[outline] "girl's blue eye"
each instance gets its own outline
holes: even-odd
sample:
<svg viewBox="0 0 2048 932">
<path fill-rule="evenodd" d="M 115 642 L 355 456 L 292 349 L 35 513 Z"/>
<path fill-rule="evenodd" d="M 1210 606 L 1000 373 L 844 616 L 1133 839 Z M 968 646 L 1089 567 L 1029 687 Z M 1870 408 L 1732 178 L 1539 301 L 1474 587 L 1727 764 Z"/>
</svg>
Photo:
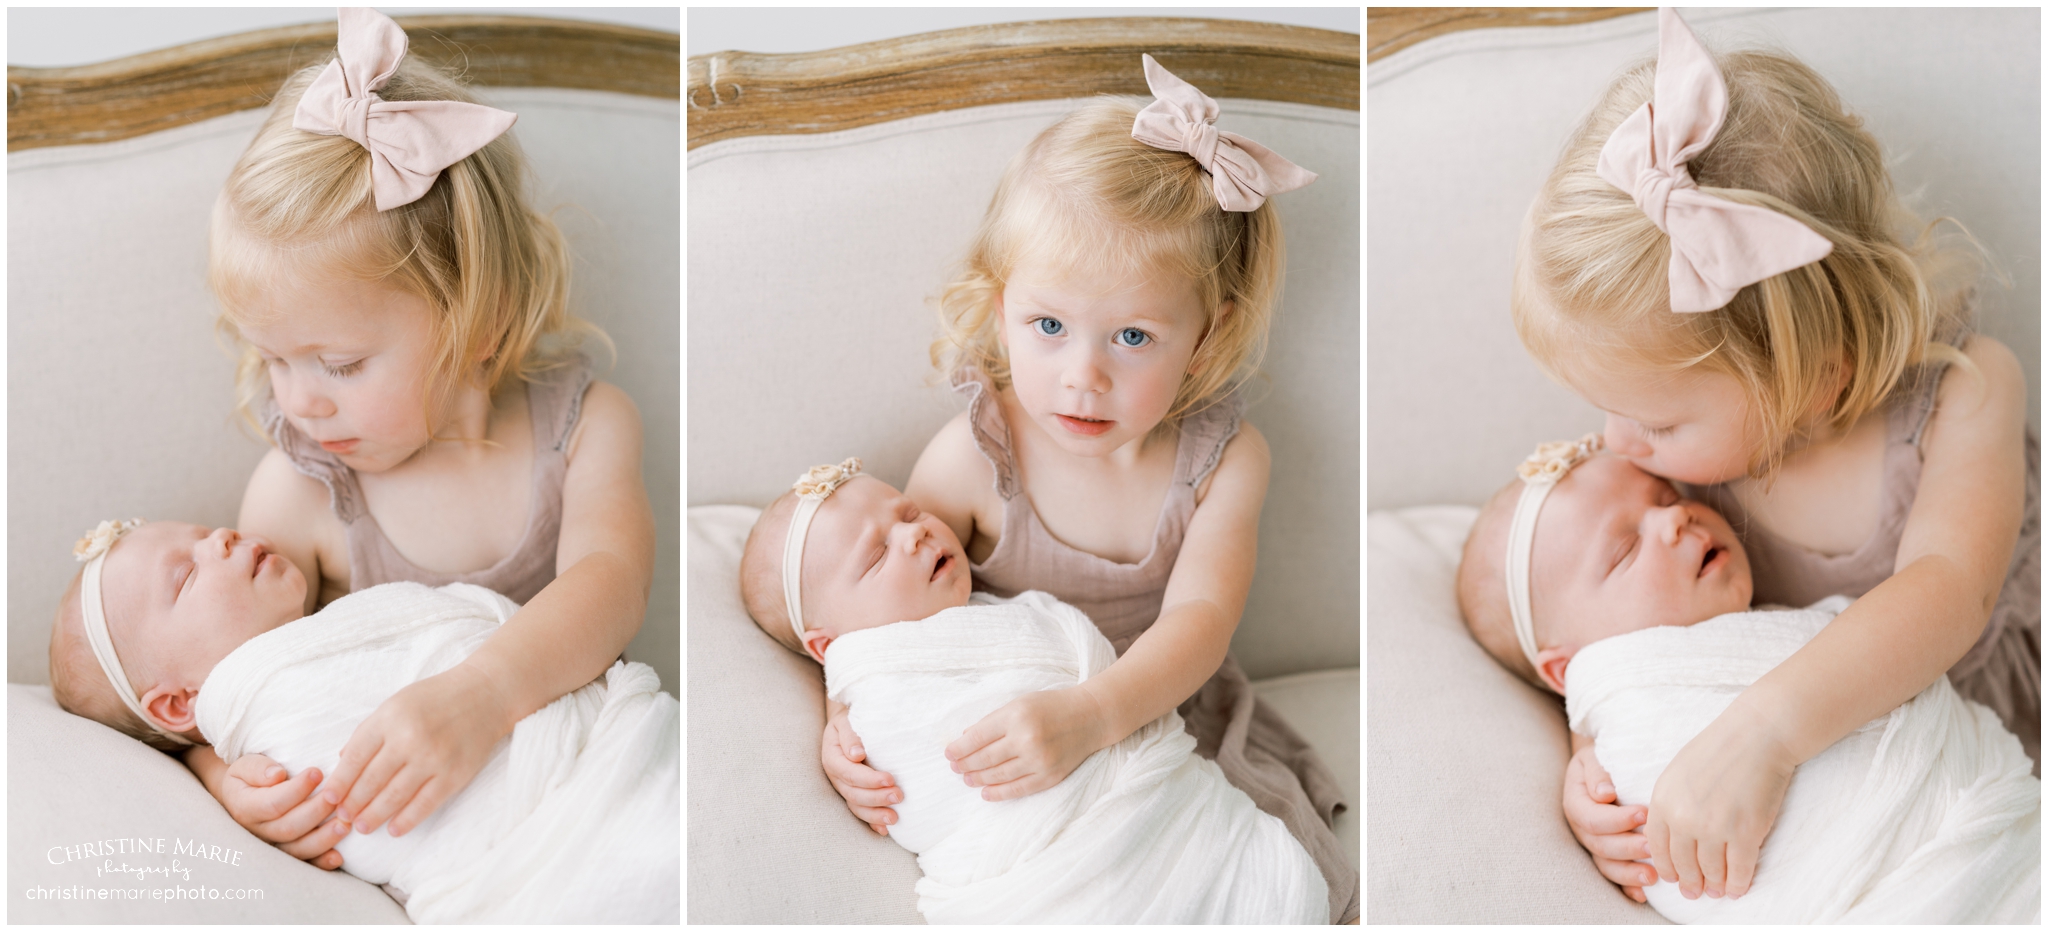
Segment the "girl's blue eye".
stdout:
<svg viewBox="0 0 2048 932">
<path fill-rule="evenodd" d="M 1055 319 L 1049 318 L 1041 318 L 1032 323 L 1036 330 L 1043 335 L 1050 336 L 1055 336 L 1063 332 L 1063 325 Z"/>
<path fill-rule="evenodd" d="M 1128 347 L 1137 347 L 1145 345 L 1151 339 L 1148 334 L 1136 328 L 1126 328 L 1118 332 L 1116 340 L 1120 345 Z"/>
</svg>

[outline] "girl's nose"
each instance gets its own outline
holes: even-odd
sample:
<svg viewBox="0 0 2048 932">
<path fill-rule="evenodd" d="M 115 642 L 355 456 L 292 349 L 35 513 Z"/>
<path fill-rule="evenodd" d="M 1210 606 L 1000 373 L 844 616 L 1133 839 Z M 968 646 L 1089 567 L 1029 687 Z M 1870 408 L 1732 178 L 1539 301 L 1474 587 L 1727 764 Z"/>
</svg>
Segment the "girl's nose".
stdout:
<svg viewBox="0 0 2048 932">
<path fill-rule="evenodd" d="M 1606 419 L 1603 438 L 1608 449 L 1624 457 L 1636 457 L 1648 455 L 1652 450 L 1632 424 L 1623 418 L 1609 414 Z"/>
<path fill-rule="evenodd" d="M 1062 385 L 1065 389 L 1095 393 L 1102 393 L 1108 390 L 1110 382 L 1094 352 L 1085 349 L 1076 354 L 1077 358 L 1070 360 L 1062 371 Z"/>
<path fill-rule="evenodd" d="M 280 405 L 287 414 L 300 419 L 315 419 L 329 417 L 335 413 L 335 406 L 325 393 L 302 384 L 305 380 L 273 377 L 273 392 L 278 398 Z"/>
</svg>

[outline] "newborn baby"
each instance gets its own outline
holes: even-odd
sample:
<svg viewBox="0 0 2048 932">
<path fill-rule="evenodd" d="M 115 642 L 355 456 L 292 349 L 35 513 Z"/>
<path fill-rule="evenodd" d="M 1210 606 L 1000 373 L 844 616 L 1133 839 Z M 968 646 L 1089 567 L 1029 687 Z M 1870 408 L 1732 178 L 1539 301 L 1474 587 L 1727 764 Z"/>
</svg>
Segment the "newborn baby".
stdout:
<svg viewBox="0 0 2048 932">
<path fill-rule="evenodd" d="M 349 594 L 302 618 L 305 579 L 296 567 L 256 538 L 174 522 L 107 522 L 78 546 L 86 565 L 61 601 L 50 647 L 52 688 L 62 707 L 167 750 L 204 741 L 230 762 L 247 753 L 263 753 L 295 772 L 315 766 L 331 774 L 355 726 L 399 689 L 461 663 L 519 608 L 500 594 L 460 583 L 434 590 L 415 583 L 390 583 Z M 416 922 L 678 922 L 680 847 L 673 826 L 680 824 L 678 706 L 646 665 L 620 662 L 599 679 L 523 719 L 468 785 L 406 835 L 350 833 L 336 844 L 351 875 L 387 886 Z"/>
<path fill-rule="evenodd" d="M 1459 601 L 1474 637 L 1509 670 L 1566 697 L 1571 728 L 1590 737 L 1623 805 L 1647 804 L 1663 767 L 1746 687 L 1799 649 L 1850 603 L 1834 596 L 1804 610 L 1750 611 L 1751 580 L 1747 558 L 1732 529 L 1718 513 L 1618 457 L 1597 455 L 1598 437 L 1576 443 L 1544 445 L 1513 482 L 1484 507 L 1467 542 L 1458 577 Z M 1752 887 L 1742 899 L 1684 899 L 1674 883 L 1644 888 L 1651 906 L 1681 922 L 2036 922 L 2040 911 L 2039 784 L 2020 745 L 1990 710 L 1959 698 L 1944 677 L 1894 712 L 1867 724 L 1799 767 L 1764 847 Z"/>
<path fill-rule="evenodd" d="M 844 705 L 873 765 L 894 775 L 904 794 L 888 837 L 919 856 L 918 909 L 932 923 L 1327 923 L 1327 885 L 1313 860 L 1278 819 L 1260 811 L 1212 762 L 1199 757 L 1178 715 L 1170 711 L 1119 742 L 1092 755 L 1055 787 L 1020 799 L 989 803 L 953 773 L 943 751 L 966 727 L 1027 691 L 1072 687 L 1115 662 L 1114 649 L 1083 613 L 1039 591 L 1004 600 L 971 590 L 967 559 L 952 530 L 882 481 L 859 475 L 858 459 L 816 469 L 763 512 L 747 541 L 741 569 L 743 595 L 756 622 L 775 640 L 824 664 L 829 695 Z"/>
</svg>

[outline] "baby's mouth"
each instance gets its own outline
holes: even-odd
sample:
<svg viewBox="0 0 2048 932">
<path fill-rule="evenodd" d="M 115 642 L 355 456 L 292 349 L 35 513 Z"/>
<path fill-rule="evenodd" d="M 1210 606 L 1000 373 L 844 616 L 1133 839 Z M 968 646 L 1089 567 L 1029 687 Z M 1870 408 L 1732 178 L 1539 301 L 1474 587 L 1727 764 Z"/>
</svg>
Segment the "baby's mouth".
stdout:
<svg viewBox="0 0 2048 932">
<path fill-rule="evenodd" d="M 1725 551 L 1720 547 L 1710 544 L 1704 553 L 1698 576 L 1703 576 L 1714 566 L 1716 561 Z"/>
<path fill-rule="evenodd" d="M 934 569 L 931 576 L 931 580 L 936 580 L 946 569 L 949 565 L 952 559 L 950 555 L 942 553 L 935 562 Z"/>
</svg>

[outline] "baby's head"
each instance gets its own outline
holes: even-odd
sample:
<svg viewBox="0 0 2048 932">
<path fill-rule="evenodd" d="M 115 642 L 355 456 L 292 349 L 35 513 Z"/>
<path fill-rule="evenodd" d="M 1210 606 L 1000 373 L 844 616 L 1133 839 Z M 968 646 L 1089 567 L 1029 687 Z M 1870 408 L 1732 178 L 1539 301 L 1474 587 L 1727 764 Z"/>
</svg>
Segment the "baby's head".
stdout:
<svg viewBox="0 0 2048 932">
<path fill-rule="evenodd" d="M 423 195 L 392 207 L 389 180 L 400 176 L 354 139 L 295 128 L 302 101 L 330 63 L 322 60 L 289 76 L 215 202 L 210 229 L 208 281 L 222 308 L 217 327 L 242 352 L 237 381 L 240 410 L 253 427 L 263 399 L 274 390 L 294 424 L 317 440 L 383 430 L 362 398 L 333 397 L 340 389 L 327 383 L 405 365 L 380 405 L 431 423 L 448 397 L 464 385 L 494 391 L 501 383 L 558 363 L 558 350 L 576 333 L 596 333 L 567 310 L 570 263 L 564 239 L 552 221 L 528 206 L 526 158 L 508 130 L 436 173 Z M 419 57 L 405 54 L 374 94 L 383 101 L 478 101 L 462 83 Z M 379 35 L 403 37 L 382 14 L 343 10 L 343 45 L 355 30 L 390 30 Z M 391 132 L 375 113 L 365 133 Z M 372 342 L 396 335 L 406 353 Z M 429 424 L 408 424 L 409 437 L 428 431 Z M 382 463 L 349 464 L 374 470 Z"/>
<path fill-rule="evenodd" d="M 742 599 L 755 622 L 777 642 L 822 664 L 830 642 L 851 631 L 926 618 L 945 609 L 966 605 L 972 586 L 965 553 L 952 529 L 935 516 L 921 511 L 907 496 L 878 479 L 859 474 L 859 460 L 850 459 L 839 466 L 818 466 L 761 513 L 746 542 L 741 563 Z M 801 590 L 786 594 L 784 569 L 793 558 Z M 801 636 L 790 620 L 792 607 L 803 621 Z M 787 545 L 794 525 L 799 540 L 793 555 Z M 817 501 L 815 507 L 805 507 L 807 498 Z"/>
<path fill-rule="evenodd" d="M 1599 439 L 1590 435 L 1575 452 L 1582 459 L 1565 470 L 1545 497 L 1521 504 L 1530 484 L 1519 478 L 1493 496 L 1481 512 L 1466 543 L 1456 582 L 1460 607 L 1473 636 L 1499 662 L 1531 683 L 1562 693 L 1566 667 L 1577 650 L 1604 638 L 1656 626 L 1684 626 L 1749 607 L 1753 584 L 1745 552 L 1725 518 L 1703 503 L 1682 498 L 1670 483 L 1640 470 L 1620 456 L 1594 454 Z M 1508 564 L 1517 521 L 1534 521 L 1524 574 L 1533 660 L 1518 635 L 1511 589 L 1519 580 Z M 1574 454 L 1543 456 L 1540 460 L 1568 463 Z"/>
<path fill-rule="evenodd" d="M 1113 412 L 1120 428 L 1142 433 L 1216 401 L 1252 375 L 1262 355 L 1284 272 L 1284 246 L 1277 212 L 1268 197 L 1222 203 L 1215 177 L 1193 156 L 1134 139 L 1134 125 L 1146 101 L 1103 96 L 1073 111 L 1038 135 L 1006 168 L 960 271 L 938 299 L 943 334 L 930 348 L 933 364 L 947 374 L 978 368 L 1000 389 L 1018 383 L 1020 395 L 1048 374 L 1036 371 L 1072 363 L 1020 351 L 1019 340 L 1068 333 L 1116 358 L 1093 360 L 1092 372 L 1104 388 L 1136 379 L 1132 367 L 1164 357 L 1165 374 L 1144 373 L 1149 396 L 1143 406 Z M 1100 305 L 1105 297 L 1132 297 L 1161 306 L 1149 321 Z M 1185 135 L 1217 147 L 1217 131 L 1205 124 L 1191 124 Z M 1155 93 L 1167 99 L 1176 92 L 1162 83 L 1147 65 Z M 1290 164 L 1274 176 L 1315 177 Z M 1052 318 L 1054 333 L 1032 333 L 1041 318 Z M 1265 181 L 1269 195 L 1300 185 Z"/>
<path fill-rule="evenodd" d="M 1764 50 L 1708 54 L 1667 11 L 1665 51 L 1694 76 L 1672 81 L 1707 99 L 1713 82 L 1725 84 L 1726 113 L 1716 129 L 1693 123 L 1686 138 L 1704 146 L 1682 160 L 1682 178 L 1667 184 L 1661 169 L 1643 170 L 1633 192 L 1602 176 L 1603 155 L 1610 140 L 1651 120 L 1667 151 L 1687 127 L 1656 125 L 1665 113 L 1706 113 L 1690 98 L 1652 104 L 1662 60 L 1641 62 L 1611 82 L 1576 131 L 1524 219 L 1510 301 L 1521 340 L 1548 373 L 1611 414 L 1605 433 L 1609 449 L 1660 475 L 1701 484 L 1770 475 L 1798 436 L 1845 428 L 1880 404 L 1909 366 L 1929 357 L 1953 358 L 1950 350 L 1929 343 L 1962 309 L 1952 297 L 1976 275 L 1968 254 L 1939 245 L 1903 205 L 1889 177 L 1882 147 L 1821 76 L 1794 58 Z M 1680 205 L 1687 188 L 1773 221 L 1793 221 L 1776 240 L 1715 243 L 1704 209 Z M 1753 281 L 1725 299 L 1684 288 L 1685 302 L 1721 300 L 1722 306 L 1674 314 L 1674 283 L 1692 281 L 1693 269 L 1701 280 Z M 1829 250 L 1824 257 L 1757 280 L 1729 271 L 1743 254 L 1790 263 L 1806 256 L 1798 241 Z M 1673 238 L 1662 226 L 1684 222 L 1689 265 L 1673 267 Z M 1662 223 L 1646 213 L 1670 207 Z M 1708 74 L 1687 63 L 1711 62 Z"/>
<path fill-rule="evenodd" d="M 305 577 L 289 559 L 269 551 L 263 539 L 179 522 L 107 522 L 81 542 L 77 551 L 87 562 L 60 600 L 49 646 L 52 690 L 60 706 L 167 751 L 204 740 L 194 728 L 193 701 L 213 666 L 248 639 L 304 615 Z"/>
</svg>

